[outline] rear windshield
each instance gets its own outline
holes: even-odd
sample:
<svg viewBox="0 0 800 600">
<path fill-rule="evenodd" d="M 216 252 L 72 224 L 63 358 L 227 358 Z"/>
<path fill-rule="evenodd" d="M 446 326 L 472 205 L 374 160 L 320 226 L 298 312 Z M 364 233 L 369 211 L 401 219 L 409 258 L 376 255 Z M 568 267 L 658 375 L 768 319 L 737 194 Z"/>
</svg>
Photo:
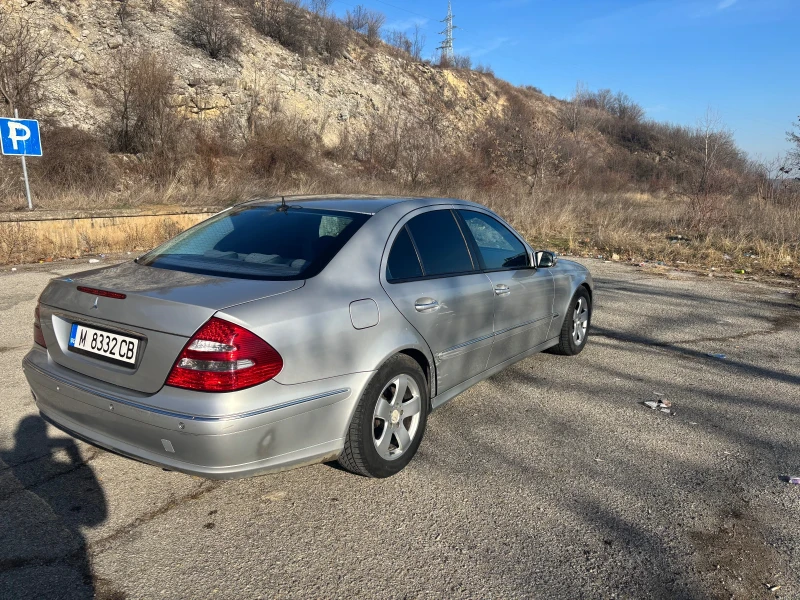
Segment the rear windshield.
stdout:
<svg viewBox="0 0 800 600">
<path fill-rule="evenodd" d="M 236 278 L 279 280 L 292 280 L 309 278 L 319 273 L 370 216 L 364 214 L 294 207 L 278 210 L 277 205 L 241 207 L 224 212 L 179 235 L 139 259 L 139 264 L 166 269 Z"/>
</svg>

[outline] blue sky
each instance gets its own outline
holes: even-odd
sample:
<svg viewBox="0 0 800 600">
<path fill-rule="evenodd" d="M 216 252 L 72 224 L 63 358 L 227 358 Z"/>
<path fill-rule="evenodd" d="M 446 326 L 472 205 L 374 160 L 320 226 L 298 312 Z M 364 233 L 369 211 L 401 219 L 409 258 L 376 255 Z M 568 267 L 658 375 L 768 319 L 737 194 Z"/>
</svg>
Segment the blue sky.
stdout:
<svg viewBox="0 0 800 600">
<path fill-rule="evenodd" d="M 785 133 L 800 114 L 800 45 L 798 23 L 800 0 L 453 0 L 456 29 L 455 50 L 493 67 L 497 76 L 517 84 L 531 84 L 556 97 L 567 98 L 580 80 L 591 89 L 606 88 L 624 91 L 643 106 L 652 119 L 694 126 L 710 106 L 734 133 L 739 145 L 754 157 L 771 158 L 788 149 Z M 426 56 L 432 56 L 440 40 L 447 0 L 360 0 L 362 4 L 386 14 L 388 28 L 408 29 L 420 22 L 427 37 Z M 339 15 L 360 1 L 356 0 L 335 0 L 333 6 Z"/>
</svg>

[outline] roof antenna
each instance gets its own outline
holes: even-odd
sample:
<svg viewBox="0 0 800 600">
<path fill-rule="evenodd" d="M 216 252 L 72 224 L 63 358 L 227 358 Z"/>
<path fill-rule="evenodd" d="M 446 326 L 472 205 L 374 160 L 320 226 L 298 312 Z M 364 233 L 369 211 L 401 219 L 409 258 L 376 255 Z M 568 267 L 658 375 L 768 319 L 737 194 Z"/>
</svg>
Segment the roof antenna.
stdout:
<svg viewBox="0 0 800 600">
<path fill-rule="evenodd" d="M 275 210 L 283 212 L 287 212 L 289 208 L 285 201 L 285 197 L 281 195 L 281 205 Z"/>
</svg>

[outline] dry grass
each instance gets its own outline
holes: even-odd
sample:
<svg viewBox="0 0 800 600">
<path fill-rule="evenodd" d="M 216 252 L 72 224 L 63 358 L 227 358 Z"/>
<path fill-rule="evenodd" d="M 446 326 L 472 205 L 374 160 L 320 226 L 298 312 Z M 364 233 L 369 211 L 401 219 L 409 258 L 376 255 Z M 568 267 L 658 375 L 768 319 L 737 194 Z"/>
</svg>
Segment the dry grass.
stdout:
<svg viewBox="0 0 800 600">
<path fill-rule="evenodd" d="M 146 251 L 208 217 L 207 213 L 193 214 L 67 219 L 55 219 L 36 221 L 0 222 L 0 260 L 9 263 L 44 261 L 105 253 Z"/>
<path fill-rule="evenodd" d="M 314 175 L 297 174 L 260 179 L 243 170 L 216 180 L 214 186 L 196 186 L 186 183 L 190 177 L 178 178 L 165 187 L 151 184 L 129 185 L 119 192 L 73 192 L 55 189 L 48 195 L 37 196 L 37 206 L 54 209 L 64 207 L 89 209 L 157 205 L 224 207 L 256 196 L 303 194 L 356 193 L 458 197 L 488 205 L 515 226 L 536 247 L 583 255 L 610 257 L 616 253 L 623 262 L 659 261 L 699 268 L 715 268 L 721 271 L 771 274 L 800 278 L 800 206 L 797 202 L 784 205 L 732 198 L 722 200 L 713 225 L 701 234 L 691 231 L 686 201 L 676 197 L 635 192 L 613 193 L 546 190 L 531 196 L 525 184 L 500 183 L 483 190 L 468 182 L 442 187 L 418 186 L 411 190 L 407 185 L 344 172 L 318 172 Z M 105 218 L 52 222 L 48 224 L 0 223 L 0 260 L 7 263 L 109 252 L 145 250 L 204 218 L 202 214 L 169 217 Z"/>
</svg>

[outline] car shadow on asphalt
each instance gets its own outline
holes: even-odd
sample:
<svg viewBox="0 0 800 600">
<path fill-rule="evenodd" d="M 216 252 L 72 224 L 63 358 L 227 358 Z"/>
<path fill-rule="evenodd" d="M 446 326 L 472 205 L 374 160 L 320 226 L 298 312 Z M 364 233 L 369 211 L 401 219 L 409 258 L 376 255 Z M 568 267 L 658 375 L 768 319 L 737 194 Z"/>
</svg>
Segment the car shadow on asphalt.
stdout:
<svg viewBox="0 0 800 600">
<path fill-rule="evenodd" d="M 84 461 L 74 440 L 70 438 L 53 438 L 48 436 L 46 423 L 38 416 L 27 416 L 20 421 L 14 435 L 14 448 L 0 451 L 0 598 L 30 598 L 89 599 L 107 595 L 98 593 L 82 528 L 96 526 L 106 521 L 108 510 L 104 492 L 91 466 Z"/>
</svg>

